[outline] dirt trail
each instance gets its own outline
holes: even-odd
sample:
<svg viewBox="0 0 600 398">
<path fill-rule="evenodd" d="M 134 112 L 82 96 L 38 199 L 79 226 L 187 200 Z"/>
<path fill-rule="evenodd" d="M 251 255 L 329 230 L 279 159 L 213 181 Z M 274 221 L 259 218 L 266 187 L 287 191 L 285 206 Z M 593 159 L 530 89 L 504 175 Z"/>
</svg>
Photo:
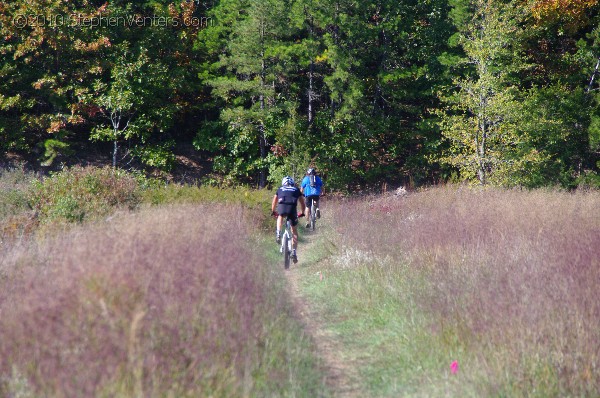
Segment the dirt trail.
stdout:
<svg viewBox="0 0 600 398">
<path fill-rule="evenodd" d="M 304 326 L 307 334 L 312 337 L 317 349 L 317 354 L 322 359 L 326 374 L 326 382 L 335 397 L 353 398 L 365 396 L 360 389 L 359 378 L 354 361 L 350 358 L 343 358 L 342 344 L 334 333 L 325 329 L 320 315 L 315 309 L 311 307 L 310 303 L 301 293 L 302 278 L 314 278 L 315 282 L 319 280 L 318 272 L 319 264 L 304 265 L 305 269 L 301 271 L 297 267 L 303 267 L 302 259 L 317 245 L 317 234 L 324 233 L 323 229 L 313 233 L 304 233 L 303 240 L 299 246 L 299 261 L 297 265 L 293 265 L 286 274 L 289 283 L 289 287 L 296 314 Z"/>
</svg>

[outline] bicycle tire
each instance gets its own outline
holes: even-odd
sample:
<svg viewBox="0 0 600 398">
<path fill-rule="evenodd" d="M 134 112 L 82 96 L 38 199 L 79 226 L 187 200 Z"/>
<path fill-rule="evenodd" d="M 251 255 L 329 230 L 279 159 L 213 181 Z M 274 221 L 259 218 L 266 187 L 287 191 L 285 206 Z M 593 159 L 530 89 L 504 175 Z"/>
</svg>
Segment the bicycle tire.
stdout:
<svg viewBox="0 0 600 398">
<path fill-rule="evenodd" d="M 310 221 L 311 225 L 311 229 L 313 232 L 316 228 L 316 207 L 313 202 L 313 206 L 311 206 L 311 213 L 310 215 L 311 219 Z"/>
<path fill-rule="evenodd" d="M 290 251 L 288 242 L 289 238 L 287 233 L 284 233 L 283 242 L 282 241 L 283 246 L 284 264 L 284 268 L 289 270 L 291 253 Z"/>
</svg>

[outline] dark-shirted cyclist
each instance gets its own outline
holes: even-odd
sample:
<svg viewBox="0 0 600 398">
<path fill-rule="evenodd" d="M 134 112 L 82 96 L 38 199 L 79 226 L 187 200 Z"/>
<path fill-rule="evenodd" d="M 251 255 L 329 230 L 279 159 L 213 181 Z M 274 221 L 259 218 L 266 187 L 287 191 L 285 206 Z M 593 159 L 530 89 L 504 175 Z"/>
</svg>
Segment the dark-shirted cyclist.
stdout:
<svg viewBox="0 0 600 398">
<path fill-rule="evenodd" d="M 310 213 L 312 205 L 316 206 L 316 214 L 319 219 L 321 215 L 319 207 L 319 199 L 321 194 L 323 183 L 321 179 L 317 174 L 315 168 L 308 168 L 306 175 L 303 179 L 301 185 L 301 191 L 306 198 L 306 216 L 308 221 L 305 228 L 310 228 Z"/>
<path fill-rule="evenodd" d="M 281 230 L 285 216 L 291 220 L 292 228 L 292 252 L 291 257 L 295 264 L 297 261 L 297 255 L 296 251 L 298 238 L 297 229 L 298 220 L 297 203 L 300 202 L 301 208 L 300 216 L 305 210 L 305 204 L 304 197 L 300 190 L 295 186 L 294 181 L 291 177 L 287 176 L 282 179 L 282 184 L 276 192 L 272 201 L 272 212 L 275 213 L 275 209 L 278 214 L 276 228 L 276 240 L 278 244 L 281 242 Z"/>
</svg>

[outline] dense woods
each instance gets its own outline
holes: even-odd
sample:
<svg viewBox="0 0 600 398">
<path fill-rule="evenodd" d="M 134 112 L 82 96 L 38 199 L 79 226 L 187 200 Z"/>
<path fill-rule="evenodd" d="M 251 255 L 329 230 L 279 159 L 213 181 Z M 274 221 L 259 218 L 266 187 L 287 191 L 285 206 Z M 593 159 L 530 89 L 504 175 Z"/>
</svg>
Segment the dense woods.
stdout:
<svg viewBox="0 0 600 398">
<path fill-rule="evenodd" d="M 217 182 L 231 184 L 240 182 L 263 187 L 287 174 L 300 174 L 309 163 L 319 169 L 331 187 L 357 189 L 384 184 L 420 184 L 464 180 L 485 184 L 532 187 L 554 185 L 569 187 L 599 185 L 600 114 L 598 65 L 600 58 L 599 6 L 597 0 L 456 0 L 398 1 L 296 0 L 146 1 L 36 0 L 0 3 L 0 152 L 30 155 L 43 167 L 55 167 L 58 162 L 74 162 L 91 150 L 104 151 L 116 167 L 136 163 L 167 171 L 174 165 L 176 145 L 189 144 L 211 161 Z"/>
</svg>

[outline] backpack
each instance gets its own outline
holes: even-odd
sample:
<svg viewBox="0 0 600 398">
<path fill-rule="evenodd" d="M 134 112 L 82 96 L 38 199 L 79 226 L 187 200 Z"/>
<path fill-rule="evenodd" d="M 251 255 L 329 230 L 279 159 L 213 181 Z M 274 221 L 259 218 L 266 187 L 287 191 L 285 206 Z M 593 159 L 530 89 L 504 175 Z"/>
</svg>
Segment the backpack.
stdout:
<svg viewBox="0 0 600 398">
<path fill-rule="evenodd" d="M 316 188 L 317 186 L 316 181 L 316 177 L 315 175 L 311 175 L 310 177 L 309 175 L 310 183 L 310 187 L 312 188 Z"/>
</svg>

